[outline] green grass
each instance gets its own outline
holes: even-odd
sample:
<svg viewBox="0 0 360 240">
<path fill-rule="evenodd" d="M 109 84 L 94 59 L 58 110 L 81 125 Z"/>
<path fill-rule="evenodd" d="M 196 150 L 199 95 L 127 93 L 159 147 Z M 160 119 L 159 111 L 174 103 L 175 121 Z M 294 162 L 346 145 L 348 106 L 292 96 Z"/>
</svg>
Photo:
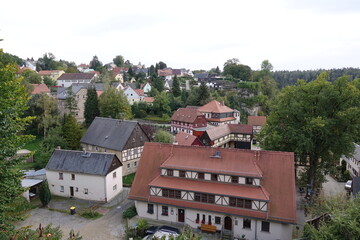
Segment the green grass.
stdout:
<svg viewBox="0 0 360 240">
<path fill-rule="evenodd" d="M 132 173 L 128 175 L 123 177 L 123 184 L 126 184 L 131 185 L 133 182 L 135 175 L 135 173 Z"/>
<path fill-rule="evenodd" d="M 94 211 L 87 210 L 79 214 L 81 216 L 88 219 L 97 219 L 103 216 L 103 215 L 95 211 Z"/>
<path fill-rule="evenodd" d="M 144 119 L 147 120 L 148 120 L 161 123 L 169 123 L 170 121 L 170 117 L 167 117 L 165 118 L 153 115 L 149 115 Z"/>
<path fill-rule="evenodd" d="M 25 145 L 24 148 L 25 149 L 32 151 L 36 151 L 40 149 L 42 140 L 44 139 L 40 137 L 37 137 L 37 138 L 30 142 Z"/>
</svg>

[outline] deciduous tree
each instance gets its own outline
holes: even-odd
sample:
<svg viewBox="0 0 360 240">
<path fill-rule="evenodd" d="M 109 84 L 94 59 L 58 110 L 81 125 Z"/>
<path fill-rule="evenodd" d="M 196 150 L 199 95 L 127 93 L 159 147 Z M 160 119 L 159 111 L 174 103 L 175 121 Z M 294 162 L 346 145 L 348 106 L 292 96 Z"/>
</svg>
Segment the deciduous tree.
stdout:
<svg viewBox="0 0 360 240">
<path fill-rule="evenodd" d="M 173 143 L 173 136 L 169 133 L 163 130 L 160 130 L 155 133 L 154 142 L 167 143 Z"/>
<path fill-rule="evenodd" d="M 161 92 L 155 96 L 155 101 L 154 99 L 153 106 L 154 110 L 158 116 L 162 116 L 164 114 L 169 114 L 171 110 L 169 104 L 169 100 L 167 95 L 165 91 Z"/>
<path fill-rule="evenodd" d="M 305 173 L 305 182 L 315 189 L 318 189 L 324 180 L 324 176 L 335 164 L 341 155 L 349 155 L 354 149 L 353 142 L 358 138 L 360 131 L 360 91 L 348 81 L 348 76 L 339 77 L 334 83 L 328 82 L 329 76 L 324 72 L 318 76 L 317 80 L 307 83 L 304 81 L 298 81 L 297 85 L 284 88 L 277 96 L 271 108 L 271 112 L 266 125 L 260 135 L 260 142 L 263 148 L 269 150 L 287 151 L 294 152 L 300 159 L 309 161 L 310 166 Z"/>
<path fill-rule="evenodd" d="M 119 67 L 123 67 L 124 65 L 124 59 L 122 55 L 117 55 L 113 60 L 114 64 Z"/>
<path fill-rule="evenodd" d="M 105 90 L 99 98 L 99 104 L 100 116 L 105 117 L 109 117 L 119 119 L 124 119 L 124 118 L 128 119 L 132 117 L 130 104 L 129 103 L 126 97 L 122 91 L 118 91 L 114 88 L 110 88 L 107 90 Z"/>
</svg>

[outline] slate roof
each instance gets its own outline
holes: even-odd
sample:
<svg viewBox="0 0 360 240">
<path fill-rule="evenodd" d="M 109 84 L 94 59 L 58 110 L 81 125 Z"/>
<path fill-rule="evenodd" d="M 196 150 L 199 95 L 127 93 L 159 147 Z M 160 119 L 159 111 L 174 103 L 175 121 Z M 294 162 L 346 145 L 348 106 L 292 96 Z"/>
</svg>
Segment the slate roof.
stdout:
<svg viewBox="0 0 360 240">
<path fill-rule="evenodd" d="M 191 108 L 180 108 L 172 115 L 171 120 L 174 121 L 185 122 L 189 123 L 193 123 L 196 119 L 199 116 L 203 116 L 200 112 L 195 109 Z"/>
<path fill-rule="evenodd" d="M 296 196 L 294 162 L 294 154 L 289 152 L 259 151 L 255 151 L 242 149 L 216 148 L 154 143 L 145 143 L 143 152 L 132 187 L 128 198 L 152 203 L 167 204 L 195 209 L 202 209 L 208 211 L 213 211 L 235 215 L 266 219 L 289 223 L 296 223 Z M 162 186 L 172 189 L 190 188 L 195 191 L 196 190 L 203 191 L 211 194 L 220 191 L 225 191 L 228 195 L 240 196 L 244 198 L 269 199 L 268 212 L 261 212 L 252 210 L 200 203 L 195 201 L 188 201 L 152 196 L 150 194 L 149 185 Z M 237 176 L 250 176 L 262 178 L 260 188 L 241 185 L 237 186 L 227 183 L 213 182 L 205 182 L 192 179 L 186 179 L 171 177 L 161 176 L 161 168 L 168 168 L 180 170 L 190 170 L 211 173 L 222 173 Z M 216 151 L 220 152 L 220 158 L 213 158 Z M 228 189 L 231 185 L 232 190 Z"/>
<path fill-rule="evenodd" d="M 99 97 L 104 90 L 104 84 L 102 83 L 95 83 L 97 84 L 89 83 L 73 83 L 71 86 L 71 88 L 74 94 L 76 94 L 82 89 L 89 89 L 90 87 L 94 87 L 96 90 L 98 94 Z M 62 100 L 66 99 L 68 95 L 67 92 L 67 88 L 63 87 L 59 87 L 57 91 L 57 98 Z"/>
<path fill-rule="evenodd" d="M 100 117 L 96 117 L 80 141 L 81 143 L 88 144 L 118 151 L 122 151 L 128 141 L 131 134 L 135 128 L 138 124 L 138 122 L 132 121 L 123 121 L 118 119 L 104 118 Z"/>
<path fill-rule="evenodd" d="M 95 73 L 64 73 L 57 79 L 60 80 L 82 80 L 86 79 L 90 80 L 95 77 Z"/>
<path fill-rule="evenodd" d="M 114 153 L 99 153 L 78 151 L 66 150 L 55 150 L 52 155 L 46 167 L 46 170 L 61 171 L 67 172 L 71 172 L 95 175 L 106 176 L 111 166 L 113 159 L 116 158 L 120 162 Z"/>
<path fill-rule="evenodd" d="M 195 75 L 194 73 L 194 78 L 201 79 L 203 79 L 208 78 L 209 74 L 207 73 L 196 73 Z"/>
</svg>

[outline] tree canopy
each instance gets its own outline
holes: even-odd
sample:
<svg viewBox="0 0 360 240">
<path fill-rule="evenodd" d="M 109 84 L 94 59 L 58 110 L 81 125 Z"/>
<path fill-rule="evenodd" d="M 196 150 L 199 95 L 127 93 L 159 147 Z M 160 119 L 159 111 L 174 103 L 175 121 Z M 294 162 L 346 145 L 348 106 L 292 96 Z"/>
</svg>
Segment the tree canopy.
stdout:
<svg viewBox="0 0 360 240">
<path fill-rule="evenodd" d="M 128 119 L 132 117 L 130 104 L 129 103 L 126 97 L 122 91 L 119 91 L 114 88 L 108 88 L 110 89 L 105 90 L 99 98 L 99 104 L 100 116 L 105 117 L 109 117 L 119 119 L 127 118 Z"/>
<path fill-rule="evenodd" d="M 251 81 L 252 75 L 252 71 L 250 67 L 246 65 L 234 63 L 225 63 L 225 65 L 223 71 L 223 75 L 227 76 L 228 75 L 232 76 L 233 78 L 242 80 L 243 81 Z"/>
<path fill-rule="evenodd" d="M 87 98 L 84 105 L 85 110 L 84 108 L 85 125 L 88 127 L 96 117 L 100 115 L 99 106 L 98 107 L 99 103 L 97 93 L 95 88 L 89 88 L 87 91 Z"/>
<path fill-rule="evenodd" d="M 113 60 L 114 64 L 118 67 L 123 67 L 125 63 L 124 59 L 122 55 L 117 55 Z"/>
<path fill-rule="evenodd" d="M 283 89 L 276 97 L 271 107 L 271 111 L 266 125 L 261 132 L 260 137 L 260 142 L 263 149 L 294 152 L 302 161 L 309 161 L 310 166 L 305 173 L 305 182 L 315 189 L 319 188 L 324 179 L 324 175 L 332 168 L 341 155 L 349 155 L 354 149 L 353 142 L 358 138 L 360 131 L 360 91 L 354 85 L 350 83 L 347 76 L 340 77 L 333 83 L 328 81 L 329 77 L 327 73 L 322 73 L 316 80 L 308 83 L 301 80 L 294 86 L 290 86 Z"/>
<path fill-rule="evenodd" d="M 169 133 L 163 130 L 160 130 L 156 132 L 154 138 L 154 142 L 167 143 L 173 143 L 173 136 Z"/>
</svg>

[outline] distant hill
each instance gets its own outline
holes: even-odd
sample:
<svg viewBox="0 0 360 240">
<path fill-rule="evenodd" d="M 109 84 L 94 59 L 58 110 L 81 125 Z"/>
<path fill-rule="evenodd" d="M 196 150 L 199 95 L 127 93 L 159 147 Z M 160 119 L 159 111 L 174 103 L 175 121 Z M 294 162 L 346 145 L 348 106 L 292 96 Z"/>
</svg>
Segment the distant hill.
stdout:
<svg viewBox="0 0 360 240">
<path fill-rule="evenodd" d="M 320 73 L 325 71 L 329 72 L 330 77 L 330 81 L 334 81 L 335 80 L 339 77 L 343 75 L 349 75 L 351 80 L 355 79 L 356 78 L 360 78 L 360 69 L 358 68 L 344 68 L 340 69 L 333 69 L 327 70 L 323 69 L 315 70 L 311 70 L 299 71 L 301 70 L 293 71 L 278 71 L 272 72 L 272 76 L 278 84 L 279 88 L 281 88 L 285 87 L 289 85 L 294 85 L 297 81 L 298 79 L 302 79 L 308 82 L 316 79 L 316 78 Z"/>
</svg>

